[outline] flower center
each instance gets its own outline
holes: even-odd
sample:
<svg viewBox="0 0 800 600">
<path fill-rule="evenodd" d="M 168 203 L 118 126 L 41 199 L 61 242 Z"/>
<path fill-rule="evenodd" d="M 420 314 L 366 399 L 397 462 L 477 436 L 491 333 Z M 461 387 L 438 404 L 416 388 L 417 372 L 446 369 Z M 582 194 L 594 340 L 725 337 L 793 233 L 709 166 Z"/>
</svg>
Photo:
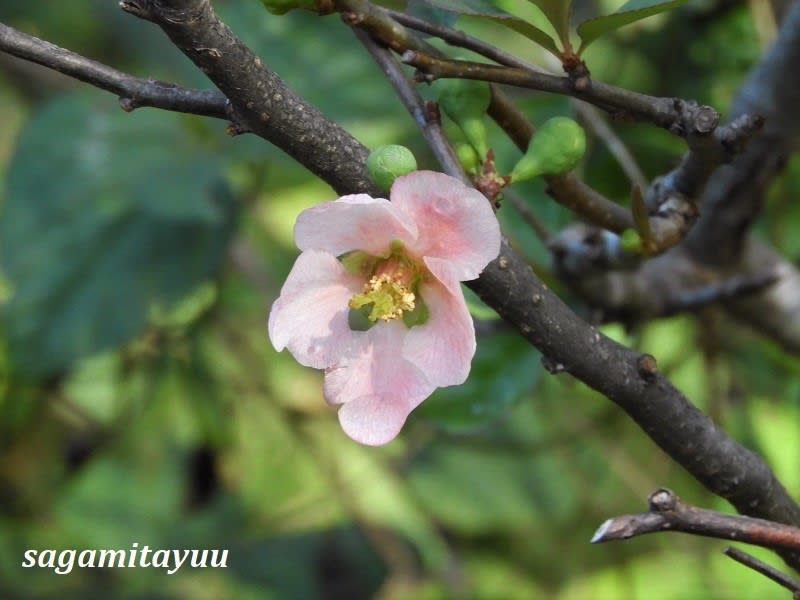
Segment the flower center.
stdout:
<svg viewBox="0 0 800 600">
<path fill-rule="evenodd" d="M 419 287 L 429 276 L 427 269 L 409 256 L 400 241 L 393 241 L 388 256 L 380 257 L 372 256 L 360 251 L 353 251 L 338 258 L 349 273 L 362 277 L 366 280 L 361 293 L 353 295 L 348 303 L 350 310 L 347 321 L 353 331 L 366 331 L 381 321 L 386 322 L 401 319 L 406 327 L 410 328 L 426 323 L 429 317 L 429 311 L 419 292 Z"/>
<path fill-rule="evenodd" d="M 401 318 L 405 310 L 411 313 L 415 308 L 415 301 L 416 297 L 414 293 L 403 280 L 403 273 L 391 273 L 385 272 L 379 275 L 373 275 L 364 286 L 362 293 L 354 295 L 349 302 L 349 307 L 356 311 L 369 304 L 373 305 L 367 317 L 372 323 L 378 320 L 388 321 Z"/>
</svg>

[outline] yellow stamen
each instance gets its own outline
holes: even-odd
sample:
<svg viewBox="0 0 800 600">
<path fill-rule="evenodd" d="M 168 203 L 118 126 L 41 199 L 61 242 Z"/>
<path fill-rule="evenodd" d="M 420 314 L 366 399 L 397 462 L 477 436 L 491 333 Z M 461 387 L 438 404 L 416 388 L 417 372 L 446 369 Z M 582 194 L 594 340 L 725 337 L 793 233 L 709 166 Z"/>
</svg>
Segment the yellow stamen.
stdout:
<svg viewBox="0 0 800 600">
<path fill-rule="evenodd" d="M 386 272 L 380 275 L 375 275 L 364 285 L 363 292 L 352 297 L 349 302 L 349 307 L 357 310 L 364 306 L 370 304 L 374 305 L 367 319 L 374 322 L 378 320 L 389 321 L 402 317 L 404 311 L 413 311 L 415 307 L 415 295 L 398 275 L 392 276 Z"/>
</svg>

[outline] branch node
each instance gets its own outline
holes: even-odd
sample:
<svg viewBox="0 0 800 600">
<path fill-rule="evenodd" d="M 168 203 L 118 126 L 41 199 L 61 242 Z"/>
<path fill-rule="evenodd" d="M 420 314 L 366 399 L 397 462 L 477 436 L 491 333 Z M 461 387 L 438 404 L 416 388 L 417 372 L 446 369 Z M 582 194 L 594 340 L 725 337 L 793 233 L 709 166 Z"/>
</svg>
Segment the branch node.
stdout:
<svg viewBox="0 0 800 600">
<path fill-rule="evenodd" d="M 125 12 L 126 12 L 144 20 L 155 22 L 155 18 L 150 9 L 149 3 L 141 0 L 121 0 L 118 4 L 119 8 Z"/>
<path fill-rule="evenodd" d="M 649 506 L 651 511 L 662 513 L 673 511 L 676 507 L 678 503 L 678 497 L 670 490 L 666 488 L 660 488 L 651 494 L 648 499 Z"/>
<path fill-rule="evenodd" d="M 130 97 L 120 97 L 118 100 L 119 104 L 123 111 L 128 112 L 132 112 L 138 107 L 134 99 Z"/>
<path fill-rule="evenodd" d="M 645 382 L 650 383 L 654 381 L 658 372 L 657 361 L 651 354 L 644 354 L 637 360 L 637 369 L 639 374 Z"/>
<path fill-rule="evenodd" d="M 352 27 L 359 26 L 364 21 L 364 17 L 356 12 L 349 11 L 345 11 L 340 13 L 341 18 L 344 23 Z"/>
<path fill-rule="evenodd" d="M 551 374 L 558 374 L 564 372 L 566 369 L 565 365 L 559 361 L 545 355 L 542 355 L 541 362 L 544 368 Z"/>
<path fill-rule="evenodd" d="M 705 105 L 698 108 L 694 121 L 694 126 L 695 132 L 702 135 L 712 133 L 716 128 L 719 122 L 720 116 L 718 112 L 710 106 Z"/>
</svg>

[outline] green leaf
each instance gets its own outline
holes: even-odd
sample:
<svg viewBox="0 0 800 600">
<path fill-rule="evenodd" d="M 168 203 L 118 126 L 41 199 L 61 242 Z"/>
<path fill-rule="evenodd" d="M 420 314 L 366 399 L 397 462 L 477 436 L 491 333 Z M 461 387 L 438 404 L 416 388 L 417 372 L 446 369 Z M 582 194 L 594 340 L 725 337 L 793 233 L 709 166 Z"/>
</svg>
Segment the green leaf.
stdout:
<svg viewBox="0 0 800 600">
<path fill-rule="evenodd" d="M 559 38 L 563 42 L 569 40 L 569 29 L 572 0 L 528 0 L 541 10 L 550 22 L 555 30 Z"/>
<path fill-rule="evenodd" d="M 560 52 L 553 38 L 545 32 L 532 24 L 510 14 L 483 0 L 424 0 L 424 2 L 440 9 L 450 11 L 464 16 L 478 18 L 495 22 L 519 33 L 559 57 Z"/>
<path fill-rule="evenodd" d="M 540 354 L 518 334 L 503 333 L 480 339 L 469 378 L 463 385 L 438 389 L 416 412 L 436 422 L 449 431 L 458 432 L 473 430 L 489 423 L 501 416 L 518 400 L 531 390 L 537 381 L 541 368 Z"/>
<path fill-rule="evenodd" d="M 407 475 L 409 486 L 419 499 L 419 504 L 449 530 L 473 536 L 518 528 L 535 527 L 540 513 L 532 494 L 537 457 L 531 456 L 528 461 L 520 461 L 518 455 L 504 450 L 471 447 L 452 441 L 447 444 L 434 445 L 418 457 Z"/>
<path fill-rule="evenodd" d="M 581 45 L 578 53 L 579 55 L 595 40 L 602 35 L 634 22 L 678 7 L 684 4 L 689 0 L 629 0 L 614 13 L 585 21 L 577 27 L 577 33 L 581 40 Z"/>
<path fill-rule="evenodd" d="M 500 317 L 495 310 L 486 305 L 473 291 L 462 284 L 461 288 L 464 295 L 468 310 L 475 319 L 486 321 L 499 321 Z"/>
<path fill-rule="evenodd" d="M 409 0 L 406 9 L 407 14 L 420 18 L 428 22 L 449 27 L 453 25 L 457 19 L 457 14 L 451 11 L 437 8 L 426 4 L 424 0 Z"/>
<path fill-rule="evenodd" d="M 150 306 L 155 302 L 170 306 L 205 279 L 220 265 L 233 231 L 237 207 L 226 186 L 221 183 L 218 161 L 181 126 L 176 116 L 145 110 L 127 115 L 102 96 L 103 103 L 93 106 L 87 96 L 73 95 L 56 100 L 35 114 L 23 131 L 9 168 L 5 204 L 0 220 L 0 268 L 11 284 L 12 296 L 0 313 L 7 330 L 10 353 L 22 373 L 35 377 L 61 372 L 77 359 L 123 343 L 143 329 Z"/>
</svg>

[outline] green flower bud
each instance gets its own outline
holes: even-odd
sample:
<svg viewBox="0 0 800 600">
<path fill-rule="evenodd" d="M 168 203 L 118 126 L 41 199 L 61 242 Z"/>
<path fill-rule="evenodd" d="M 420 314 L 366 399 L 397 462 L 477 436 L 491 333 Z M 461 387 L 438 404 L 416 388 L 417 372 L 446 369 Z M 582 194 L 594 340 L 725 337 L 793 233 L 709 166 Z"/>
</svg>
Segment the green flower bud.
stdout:
<svg viewBox="0 0 800 600">
<path fill-rule="evenodd" d="M 623 231 L 620 237 L 620 244 L 623 250 L 633 253 L 638 253 L 642 247 L 642 241 L 638 232 L 632 228 L 628 228 Z"/>
<path fill-rule="evenodd" d="M 457 158 L 464 169 L 467 173 L 474 174 L 478 172 L 480 164 L 480 159 L 471 144 L 458 144 L 455 149 Z"/>
<path fill-rule="evenodd" d="M 276 15 L 282 15 L 291 10 L 297 8 L 305 9 L 312 11 L 316 11 L 316 0 L 260 0 L 269 13 Z"/>
<path fill-rule="evenodd" d="M 414 155 L 408 148 L 398 145 L 385 145 L 373 150 L 367 158 L 366 165 L 370 177 L 375 184 L 384 191 L 388 192 L 396 178 L 411 172 L 417 170 L 417 164 Z"/>
<path fill-rule="evenodd" d="M 585 152 L 586 144 L 584 129 L 573 120 L 565 117 L 554 117 L 542 124 L 531 140 L 526 153 L 515 166 L 510 175 L 512 182 L 531 179 L 541 175 L 557 175 L 565 173 L 573 169 L 582 158 Z"/>
<path fill-rule="evenodd" d="M 463 79 L 440 79 L 433 83 L 440 109 L 460 128 L 467 140 L 478 154 L 481 160 L 485 157 L 488 149 L 487 132 L 483 119 L 491 100 L 491 91 L 488 83 L 482 81 Z"/>
</svg>

